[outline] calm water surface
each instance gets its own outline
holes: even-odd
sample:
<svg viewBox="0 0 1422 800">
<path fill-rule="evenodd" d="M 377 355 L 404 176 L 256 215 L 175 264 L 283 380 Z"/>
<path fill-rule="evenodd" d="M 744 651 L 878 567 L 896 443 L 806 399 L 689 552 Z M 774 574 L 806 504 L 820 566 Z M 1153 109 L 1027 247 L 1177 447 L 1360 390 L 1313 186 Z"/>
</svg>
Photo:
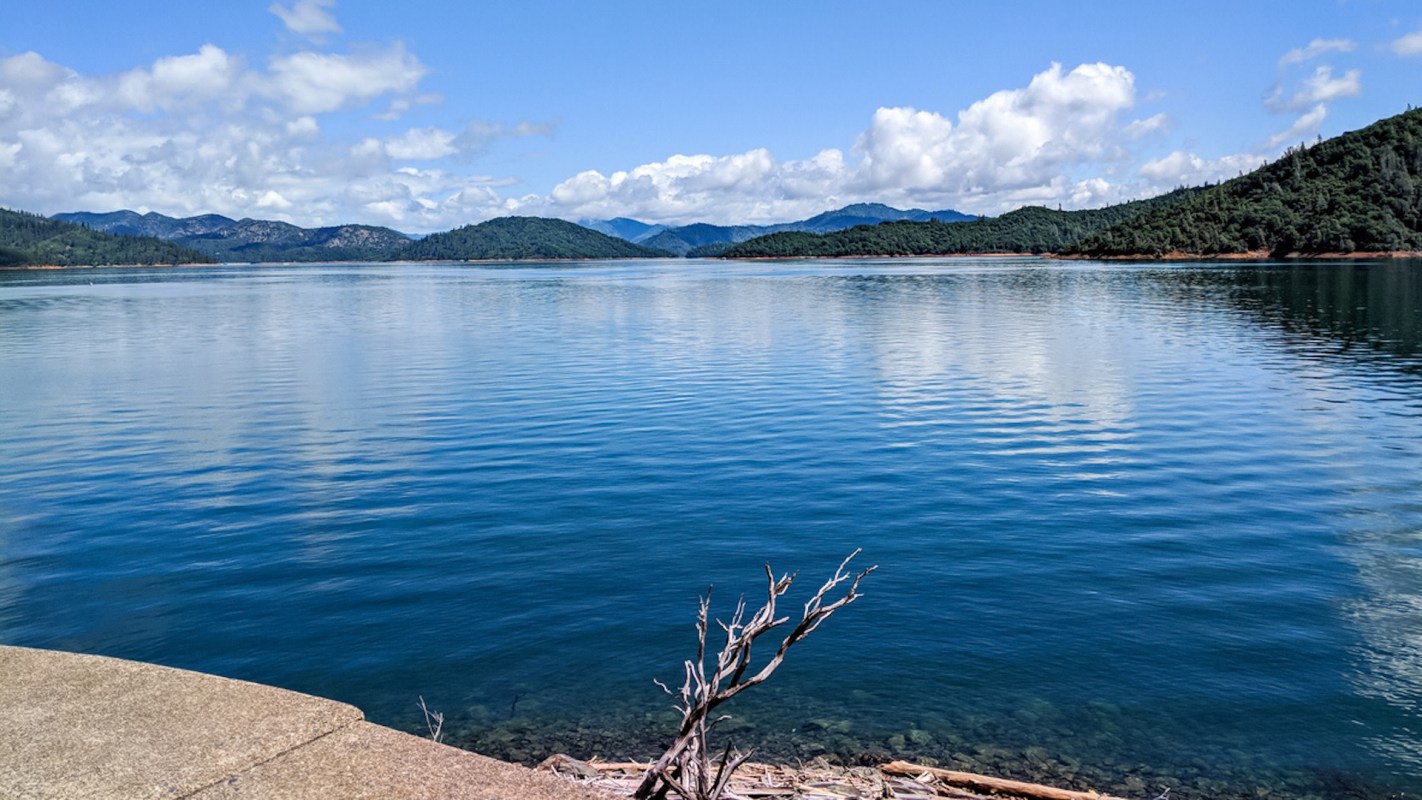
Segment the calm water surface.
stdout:
<svg viewBox="0 0 1422 800">
<path fill-rule="evenodd" d="M 780 757 L 911 755 L 1153 797 L 1169 785 L 1173 796 L 1378 797 L 1422 785 L 1422 263 L 1129 267 L 1010 259 L 764 263 L 628 262 L 593 265 L 312 266 L 0 273 L 0 642 L 115 655 L 260 681 L 356 703 L 378 721 L 413 728 L 417 694 L 446 711 L 466 745 L 531 760 L 558 749 L 615 757 L 645 754 L 665 732 L 668 703 L 651 679 L 675 682 L 692 644 L 696 595 L 713 582 L 723 613 L 737 594 L 761 592 L 761 564 L 799 571 L 806 591 L 856 546 L 881 570 L 865 582 L 865 597 L 804 643 L 771 682 L 738 700 L 737 739 Z"/>
</svg>

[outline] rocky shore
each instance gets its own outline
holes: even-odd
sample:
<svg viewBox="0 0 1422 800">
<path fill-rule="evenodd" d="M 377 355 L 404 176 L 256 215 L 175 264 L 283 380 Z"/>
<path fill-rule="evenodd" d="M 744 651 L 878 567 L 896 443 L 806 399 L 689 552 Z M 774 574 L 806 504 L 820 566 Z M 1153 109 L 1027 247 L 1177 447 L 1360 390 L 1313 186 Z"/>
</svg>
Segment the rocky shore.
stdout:
<svg viewBox="0 0 1422 800">
<path fill-rule="evenodd" d="M 737 746 L 753 749 L 761 771 L 772 769 L 861 777 L 895 761 L 1034 784 L 1135 800 L 1152 800 L 1163 795 L 1176 800 L 1404 800 L 1418 796 L 1355 774 L 1325 769 L 1289 768 L 1262 762 L 1238 752 L 1216 752 L 1204 746 L 1184 764 L 1177 759 L 1159 764 L 1125 758 L 1108 731 L 1093 743 L 1058 728 L 1046 714 L 1035 721 L 1037 736 L 1005 734 L 1022 728 L 1016 723 L 995 732 L 989 724 L 959 733 L 912 726 L 884 735 L 862 731 L 851 720 L 807 718 L 792 730 L 777 734 L 734 719 L 723 724 L 723 733 L 732 737 Z M 452 719 L 446 726 L 446 743 L 500 759 L 536 767 L 555 755 L 587 763 L 645 762 L 660 754 L 677 720 L 671 712 L 625 713 L 595 723 L 542 720 L 531 717 Z M 972 793 L 940 796 L 975 797 Z M 600 776 L 618 781 L 626 776 Z M 878 795 L 839 794 L 834 797 Z"/>
</svg>

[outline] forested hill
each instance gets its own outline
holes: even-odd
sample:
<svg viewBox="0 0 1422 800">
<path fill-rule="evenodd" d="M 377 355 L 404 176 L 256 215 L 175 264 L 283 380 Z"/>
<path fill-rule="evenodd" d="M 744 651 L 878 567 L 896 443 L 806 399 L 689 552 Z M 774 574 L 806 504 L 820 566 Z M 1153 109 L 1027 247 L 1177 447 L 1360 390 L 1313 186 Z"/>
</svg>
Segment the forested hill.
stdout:
<svg viewBox="0 0 1422 800">
<path fill-rule="evenodd" d="M 0 209 L 0 266 L 54 265 L 69 266 L 146 265 L 188 263 L 209 263 L 214 259 L 193 250 L 154 238 L 113 235 L 91 230 L 79 225 L 48 219 L 38 215 Z"/>
<path fill-rule="evenodd" d="M 1422 112 L 1420 108 L 1308 147 L 1293 148 L 1276 161 L 1246 175 L 1207 189 L 1182 203 L 1096 233 L 1064 252 L 1095 257 L 1159 257 L 1172 254 L 1206 256 L 1232 254 L 1273 255 L 1403 251 L 1422 251 Z"/>
<path fill-rule="evenodd" d="M 1025 207 L 995 218 L 961 222 L 887 222 L 875 225 L 865 225 L 821 235 L 796 232 L 777 233 L 745 241 L 723 252 L 726 258 L 749 258 L 942 255 L 978 253 L 1053 253 L 1093 232 L 1184 201 L 1199 190 L 1180 189 L 1159 197 L 1090 210 L 1056 211 L 1038 206 Z"/>
<path fill-rule="evenodd" d="M 411 244 L 394 254 L 394 260 L 416 261 L 425 260 L 505 260 L 646 258 L 667 257 L 669 253 L 644 247 L 562 220 L 532 217 L 505 217 L 432 235 Z"/>
</svg>

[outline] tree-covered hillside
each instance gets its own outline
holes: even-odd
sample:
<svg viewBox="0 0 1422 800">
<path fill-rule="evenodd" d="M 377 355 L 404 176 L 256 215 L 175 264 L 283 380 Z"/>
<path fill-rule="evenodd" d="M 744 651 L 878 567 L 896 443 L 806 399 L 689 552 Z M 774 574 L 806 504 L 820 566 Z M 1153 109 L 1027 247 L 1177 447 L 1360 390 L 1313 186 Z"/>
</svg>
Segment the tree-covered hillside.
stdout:
<svg viewBox="0 0 1422 800">
<path fill-rule="evenodd" d="M 1174 253 L 1193 255 L 1251 254 L 1272 255 L 1422 250 L 1422 110 L 1414 110 L 1311 146 L 1292 148 L 1274 162 L 1251 173 L 1210 188 L 1184 202 L 1091 235 L 1065 252 L 1091 256 L 1158 257 Z"/>
<path fill-rule="evenodd" d="M 644 247 L 562 220 L 532 217 L 505 217 L 432 235 L 410 244 L 393 256 L 397 260 L 505 260 L 646 258 L 667 257 L 667 252 Z"/>
<path fill-rule="evenodd" d="M 1054 252 L 1090 233 L 1154 210 L 1181 202 L 1196 191 L 1181 189 L 1159 197 L 1091 210 L 1057 211 L 1037 206 L 1022 208 L 995 218 L 961 222 L 887 222 L 875 225 L 863 225 L 822 235 L 799 232 L 777 233 L 743 242 L 723 252 L 726 258 L 787 257 L 901 256 L 983 253 L 1035 253 Z"/>
<path fill-rule="evenodd" d="M 59 266 L 147 265 L 189 263 L 208 263 L 213 260 L 202 253 L 151 237 L 116 236 L 92 230 L 79 225 L 53 220 L 34 214 L 0 209 L 0 266 L 50 265 Z"/>
</svg>

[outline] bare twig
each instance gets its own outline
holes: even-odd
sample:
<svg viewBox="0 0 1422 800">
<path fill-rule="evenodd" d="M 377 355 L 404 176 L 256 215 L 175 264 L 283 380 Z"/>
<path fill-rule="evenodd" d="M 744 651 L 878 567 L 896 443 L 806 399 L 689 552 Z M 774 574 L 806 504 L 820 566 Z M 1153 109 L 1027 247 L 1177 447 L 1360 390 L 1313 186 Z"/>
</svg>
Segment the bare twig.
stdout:
<svg viewBox="0 0 1422 800">
<path fill-rule="evenodd" d="M 788 573 L 777 578 L 767 563 L 765 570 L 767 583 L 765 603 L 747 619 L 746 601 L 741 597 L 729 621 L 716 620 L 724 635 L 724 643 L 714 658 L 714 666 L 708 675 L 707 642 L 711 589 L 701 598 L 696 624 L 698 643 L 695 659 L 684 662 L 684 681 L 679 693 L 673 693 L 664 683 L 656 683 L 676 698 L 683 717 L 675 740 L 659 759 L 651 765 L 633 796 L 639 800 L 664 796 L 671 790 L 686 800 L 716 800 L 724 794 L 733 772 L 751 756 L 751 752 L 737 753 L 729 742 L 719 757 L 713 757 L 708 740 L 709 730 L 726 717 L 711 717 L 714 710 L 743 691 L 765 681 L 779 667 L 789 649 L 817 629 L 825 619 L 862 596 L 858 591 L 861 580 L 877 568 L 872 566 L 857 573 L 846 572 L 849 562 L 861 551 L 857 549 L 842 561 L 832 577 L 804 604 L 801 618 L 783 639 L 773 656 L 757 669 L 752 669 L 752 648 L 757 638 L 790 621 L 790 617 L 776 617 L 776 602 L 792 585 L 796 575 Z M 848 581 L 848 587 L 838 599 L 827 602 L 828 596 Z"/>
<path fill-rule="evenodd" d="M 428 708 L 422 696 L 419 697 L 418 705 L 423 712 L 430 739 L 438 744 L 441 740 L 442 736 L 442 726 L 444 719 L 444 714 L 441 712 L 433 711 Z"/>
</svg>

